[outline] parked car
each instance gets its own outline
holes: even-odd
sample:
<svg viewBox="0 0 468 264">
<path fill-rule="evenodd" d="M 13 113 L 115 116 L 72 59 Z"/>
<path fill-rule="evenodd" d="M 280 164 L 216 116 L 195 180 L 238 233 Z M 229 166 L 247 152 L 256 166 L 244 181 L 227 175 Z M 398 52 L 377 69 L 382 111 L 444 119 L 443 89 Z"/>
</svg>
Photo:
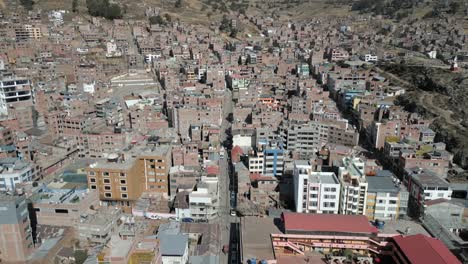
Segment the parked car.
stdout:
<svg viewBox="0 0 468 264">
<path fill-rule="evenodd" d="M 154 220 L 158 220 L 162 219 L 161 216 L 153 215 L 148 215 L 150 216 L 146 216 L 146 218 Z"/>
<path fill-rule="evenodd" d="M 193 223 L 194 221 L 194 219 L 192 218 L 182 218 L 182 220 L 180 221 L 187 223 Z"/>
</svg>

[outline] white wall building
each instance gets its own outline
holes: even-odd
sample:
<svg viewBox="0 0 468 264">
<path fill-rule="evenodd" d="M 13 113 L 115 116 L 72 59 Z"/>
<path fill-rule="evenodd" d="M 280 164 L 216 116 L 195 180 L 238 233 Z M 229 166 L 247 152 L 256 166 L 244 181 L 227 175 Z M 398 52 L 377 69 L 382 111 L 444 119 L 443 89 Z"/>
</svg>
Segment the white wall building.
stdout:
<svg viewBox="0 0 468 264">
<path fill-rule="evenodd" d="M 17 102 L 24 101 L 28 101 L 32 100 L 32 90 L 30 81 L 26 78 L 18 77 L 12 74 L 8 73 L 9 74 L 2 74 L 0 77 L 0 114 L 8 115 L 8 106 Z"/>
<path fill-rule="evenodd" d="M 190 193 L 189 196 L 189 206 L 191 217 L 196 220 L 211 220 L 217 217 L 218 211 L 219 202 L 218 195 L 218 182 L 211 182 L 203 181 L 197 184 L 197 190 Z"/>
<path fill-rule="evenodd" d="M 309 213 L 338 214 L 340 194 L 340 184 L 336 175 L 332 172 L 316 172 L 312 171 L 312 167 L 308 161 L 298 160 L 294 162 L 293 181 L 294 179 L 294 196 L 296 208 L 296 212 Z"/>
<path fill-rule="evenodd" d="M 368 62 L 377 62 L 378 60 L 378 56 L 370 54 L 366 54 L 364 58 L 365 61 Z"/>
<path fill-rule="evenodd" d="M 0 160 L 0 191 L 10 191 L 15 190 L 15 186 L 20 183 L 25 182 L 32 181 L 33 177 L 33 172 L 32 168 L 30 164 L 21 160 L 14 158 L 4 158 Z"/>
<path fill-rule="evenodd" d="M 368 184 L 366 180 L 364 167 L 365 167 L 364 161 L 359 158 L 354 158 L 346 157 L 342 159 L 343 166 L 339 166 L 338 172 L 338 176 L 340 180 L 341 186 L 340 209 L 340 214 L 365 214 Z"/>
<path fill-rule="evenodd" d="M 415 167 L 406 169 L 405 176 L 403 180 L 410 194 L 410 198 L 409 209 L 412 215 L 419 216 L 424 210 L 426 200 L 427 201 L 438 199 L 442 198 L 447 200 L 451 200 L 452 190 L 449 183 L 430 170 Z"/>
<path fill-rule="evenodd" d="M 257 152 L 257 155 L 249 155 L 249 157 L 248 162 L 249 160 L 248 168 L 250 173 L 263 173 L 264 167 L 264 157 L 263 152 Z"/>
</svg>

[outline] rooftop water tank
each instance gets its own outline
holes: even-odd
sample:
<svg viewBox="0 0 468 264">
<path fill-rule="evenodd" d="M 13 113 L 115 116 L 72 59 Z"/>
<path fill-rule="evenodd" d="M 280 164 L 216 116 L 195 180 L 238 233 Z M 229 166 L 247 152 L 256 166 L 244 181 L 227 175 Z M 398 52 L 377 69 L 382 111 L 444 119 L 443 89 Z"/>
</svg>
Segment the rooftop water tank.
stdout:
<svg viewBox="0 0 468 264">
<path fill-rule="evenodd" d="M 109 153 L 108 160 L 110 162 L 117 162 L 118 160 L 119 155 L 115 153 L 111 153 L 110 155 Z"/>
</svg>

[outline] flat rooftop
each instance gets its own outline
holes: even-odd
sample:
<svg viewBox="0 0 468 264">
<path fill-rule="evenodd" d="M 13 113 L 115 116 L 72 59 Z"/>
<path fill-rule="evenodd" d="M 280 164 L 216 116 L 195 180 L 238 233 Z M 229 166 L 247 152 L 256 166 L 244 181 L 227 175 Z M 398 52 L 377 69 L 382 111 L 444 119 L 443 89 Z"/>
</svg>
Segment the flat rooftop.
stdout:
<svg viewBox="0 0 468 264">
<path fill-rule="evenodd" d="M 243 255 L 244 260 L 253 258 L 260 259 L 265 259 L 270 260 L 274 259 L 274 255 L 273 248 L 271 242 L 271 234 L 275 234 L 282 233 L 279 229 L 274 223 L 274 219 L 270 218 L 246 217 L 241 222 L 240 229 L 241 227 L 241 244 Z"/>
<path fill-rule="evenodd" d="M 309 181 L 312 182 L 320 183 L 325 184 L 338 184 L 339 182 L 334 172 L 311 172 L 311 173 L 309 176 Z"/>
<path fill-rule="evenodd" d="M 426 236 L 431 236 L 425 228 L 420 224 L 414 221 L 408 220 L 398 219 L 400 220 L 392 221 L 386 221 L 383 230 L 380 230 L 381 233 L 388 234 L 405 234 L 408 230 L 408 235 L 421 234 L 428 235 Z"/>
<path fill-rule="evenodd" d="M 368 192 L 381 192 L 396 193 L 400 191 L 400 184 L 398 184 L 394 183 L 393 178 L 394 177 L 380 176 L 375 176 L 371 177 L 366 177 L 368 184 Z"/>
<path fill-rule="evenodd" d="M 410 174 L 413 179 L 418 182 L 424 187 L 449 187 L 449 183 L 443 179 L 433 172 L 429 170 L 417 168 L 409 168 L 411 169 L 406 169 L 407 173 Z"/>
<path fill-rule="evenodd" d="M 354 233 L 362 233 L 369 234 L 378 232 L 377 228 L 376 228 L 370 224 L 366 216 L 362 215 L 343 215 L 321 214 L 313 214 L 291 213 L 284 213 L 283 217 L 286 233 L 297 232 L 331 232 Z"/>
</svg>

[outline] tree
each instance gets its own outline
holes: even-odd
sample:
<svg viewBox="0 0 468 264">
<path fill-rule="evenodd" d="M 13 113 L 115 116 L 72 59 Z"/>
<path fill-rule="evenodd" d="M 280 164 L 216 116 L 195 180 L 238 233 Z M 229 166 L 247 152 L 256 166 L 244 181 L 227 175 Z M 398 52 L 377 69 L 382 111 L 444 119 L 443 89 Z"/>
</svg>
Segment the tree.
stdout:
<svg viewBox="0 0 468 264">
<path fill-rule="evenodd" d="M 172 18 L 170 14 L 166 13 L 165 15 L 164 13 L 164 17 L 166 21 L 166 22 L 171 23 L 172 22 Z"/>
<path fill-rule="evenodd" d="M 236 38 L 238 31 L 236 28 L 232 28 L 229 36 L 233 38 Z"/>
<path fill-rule="evenodd" d="M 78 0 L 73 0 L 72 5 L 72 12 L 76 13 L 78 10 Z"/>
<path fill-rule="evenodd" d="M 177 0 L 175 3 L 175 8 L 179 8 L 182 7 L 182 0 Z"/>
<path fill-rule="evenodd" d="M 220 30 L 225 31 L 227 32 L 231 30 L 231 23 L 227 17 L 228 16 L 224 15 L 223 16 L 220 27 L 219 28 Z"/>
<path fill-rule="evenodd" d="M 33 0 L 20 0 L 21 5 L 27 10 L 32 10 L 33 8 L 34 3 Z"/>
<path fill-rule="evenodd" d="M 104 17 L 108 19 L 114 19 L 121 18 L 123 14 L 121 9 L 119 5 L 115 4 L 111 4 L 110 5 L 109 0 L 87 0 L 86 3 L 88 9 L 88 13 L 92 16 L 97 16 Z"/>
<path fill-rule="evenodd" d="M 111 4 L 105 13 L 105 17 L 112 20 L 115 19 L 122 18 L 122 12 L 120 6 L 116 4 Z"/>
</svg>

